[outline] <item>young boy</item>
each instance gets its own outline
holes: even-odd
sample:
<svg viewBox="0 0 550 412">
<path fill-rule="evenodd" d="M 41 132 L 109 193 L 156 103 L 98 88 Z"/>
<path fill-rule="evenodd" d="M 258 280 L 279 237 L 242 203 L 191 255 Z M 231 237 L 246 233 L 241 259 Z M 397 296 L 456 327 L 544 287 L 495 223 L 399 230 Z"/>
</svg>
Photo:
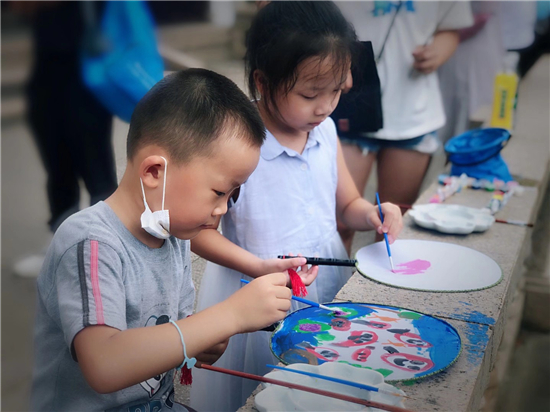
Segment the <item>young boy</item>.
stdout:
<svg viewBox="0 0 550 412">
<path fill-rule="evenodd" d="M 255 280 L 221 303 L 189 317 L 193 309 L 194 289 L 191 278 L 189 240 L 202 230 L 213 226 L 226 211 L 229 197 L 248 177 L 256 167 L 264 137 L 264 126 L 255 108 L 233 82 L 208 70 L 191 69 L 170 75 L 155 85 L 137 106 L 132 118 L 127 144 L 128 163 L 120 185 L 110 198 L 69 217 L 56 232 L 38 280 L 38 305 L 35 336 L 36 347 L 31 410 L 63 411 L 90 410 L 186 410 L 183 406 L 174 402 L 173 369 L 183 363 L 184 353 L 206 363 L 213 363 L 223 352 L 230 335 L 257 330 L 283 318 L 290 307 L 291 292 L 287 287 L 287 273 L 275 273 Z M 304 257 L 281 262 L 280 271 L 305 264 Z"/>
</svg>

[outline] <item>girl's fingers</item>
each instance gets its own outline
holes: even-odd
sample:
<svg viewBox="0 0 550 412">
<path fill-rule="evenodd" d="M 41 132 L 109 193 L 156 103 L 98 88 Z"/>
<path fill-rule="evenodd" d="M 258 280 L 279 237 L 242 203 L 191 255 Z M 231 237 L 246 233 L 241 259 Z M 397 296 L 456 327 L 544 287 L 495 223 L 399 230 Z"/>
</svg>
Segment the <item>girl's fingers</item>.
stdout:
<svg viewBox="0 0 550 412">
<path fill-rule="evenodd" d="M 307 260 L 303 257 L 294 257 L 296 258 L 286 259 L 279 259 L 280 261 L 280 270 L 284 271 L 292 268 L 296 268 L 301 266 L 307 263 Z M 292 254 L 291 254 L 291 256 L 297 256 Z"/>
</svg>

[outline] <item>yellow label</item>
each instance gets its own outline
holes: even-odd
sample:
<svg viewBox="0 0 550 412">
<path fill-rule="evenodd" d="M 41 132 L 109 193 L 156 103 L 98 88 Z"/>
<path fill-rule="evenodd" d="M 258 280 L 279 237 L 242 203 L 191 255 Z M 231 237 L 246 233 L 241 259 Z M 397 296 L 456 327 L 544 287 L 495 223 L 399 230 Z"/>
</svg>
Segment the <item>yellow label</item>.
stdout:
<svg viewBox="0 0 550 412">
<path fill-rule="evenodd" d="M 513 116 L 518 80 L 518 76 L 514 73 L 498 73 L 495 78 L 492 116 L 490 126 L 495 127 L 503 128 L 511 130 L 513 126 Z"/>
</svg>

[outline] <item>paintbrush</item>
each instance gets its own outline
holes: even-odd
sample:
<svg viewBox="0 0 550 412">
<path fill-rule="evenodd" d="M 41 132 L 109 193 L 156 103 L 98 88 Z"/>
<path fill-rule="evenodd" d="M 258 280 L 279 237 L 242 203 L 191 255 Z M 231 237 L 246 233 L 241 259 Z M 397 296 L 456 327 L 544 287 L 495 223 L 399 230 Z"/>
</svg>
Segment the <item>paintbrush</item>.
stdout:
<svg viewBox="0 0 550 412">
<path fill-rule="evenodd" d="M 355 267 L 357 263 L 357 259 L 339 259 L 331 258 L 309 257 L 297 256 L 279 255 L 278 258 L 281 259 L 288 259 L 298 257 L 302 257 L 306 259 L 306 264 L 316 265 L 337 266 L 346 266 Z"/>
<path fill-rule="evenodd" d="M 342 312 L 339 309 L 335 308 L 331 308 L 313 301 L 308 300 L 300 297 L 294 296 L 292 296 L 292 299 L 315 307 L 336 313 L 337 314 Z M 246 284 L 251 283 L 245 279 L 241 279 L 241 282 Z"/>
<path fill-rule="evenodd" d="M 395 271 L 392 258 L 391 256 L 391 252 L 387 235 L 387 233 L 383 233 L 389 258 L 390 263 L 392 272 L 394 272 Z M 378 205 L 381 221 L 383 224 L 384 220 L 383 213 L 381 207 L 378 191 L 376 194 L 377 205 Z"/>
<path fill-rule="evenodd" d="M 213 366 L 204 364 L 201 365 L 197 364 L 196 367 L 240 377 L 253 380 L 299 390 L 333 398 L 373 408 L 384 410 L 391 412 L 412 412 L 410 410 L 396 406 L 381 403 L 362 399 L 329 391 L 313 388 L 306 386 L 283 381 L 256 375 Z"/>
<path fill-rule="evenodd" d="M 496 219 L 494 220 L 498 223 L 502 223 L 515 225 L 527 227 L 532 227 L 534 226 L 533 223 L 524 222 L 515 220 L 510 220 Z"/>
<path fill-rule="evenodd" d="M 396 396 L 402 398 L 409 398 L 408 396 L 380 389 L 377 387 L 346 380 L 332 377 L 304 371 L 288 368 L 283 367 L 274 365 L 266 364 L 266 366 L 272 368 L 294 373 L 300 374 L 312 377 L 334 382 L 354 387 L 393 396 Z"/>
</svg>

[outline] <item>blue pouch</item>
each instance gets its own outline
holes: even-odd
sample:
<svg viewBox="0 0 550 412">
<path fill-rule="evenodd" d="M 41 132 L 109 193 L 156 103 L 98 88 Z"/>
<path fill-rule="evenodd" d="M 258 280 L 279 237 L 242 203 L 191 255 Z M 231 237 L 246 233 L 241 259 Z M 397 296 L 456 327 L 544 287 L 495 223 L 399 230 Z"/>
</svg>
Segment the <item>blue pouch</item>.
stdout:
<svg viewBox="0 0 550 412">
<path fill-rule="evenodd" d="M 499 128 L 485 128 L 472 130 L 452 138 L 445 144 L 445 150 L 448 156 L 448 160 L 452 163 L 451 170 L 451 175 L 455 176 L 459 176 L 464 173 L 470 177 L 492 181 L 497 179 L 508 182 L 513 180 L 506 163 L 500 154 L 500 152 L 512 136 L 508 130 Z"/>
<path fill-rule="evenodd" d="M 93 20 L 89 26 L 86 41 L 81 55 L 82 73 L 84 82 L 88 88 L 109 111 L 128 123 L 137 103 L 150 89 L 156 83 L 163 78 L 164 64 L 157 48 L 153 19 L 144 1 L 107 1 L 105 7 L 101 23 L 94 26 Z"/>
</svg>

